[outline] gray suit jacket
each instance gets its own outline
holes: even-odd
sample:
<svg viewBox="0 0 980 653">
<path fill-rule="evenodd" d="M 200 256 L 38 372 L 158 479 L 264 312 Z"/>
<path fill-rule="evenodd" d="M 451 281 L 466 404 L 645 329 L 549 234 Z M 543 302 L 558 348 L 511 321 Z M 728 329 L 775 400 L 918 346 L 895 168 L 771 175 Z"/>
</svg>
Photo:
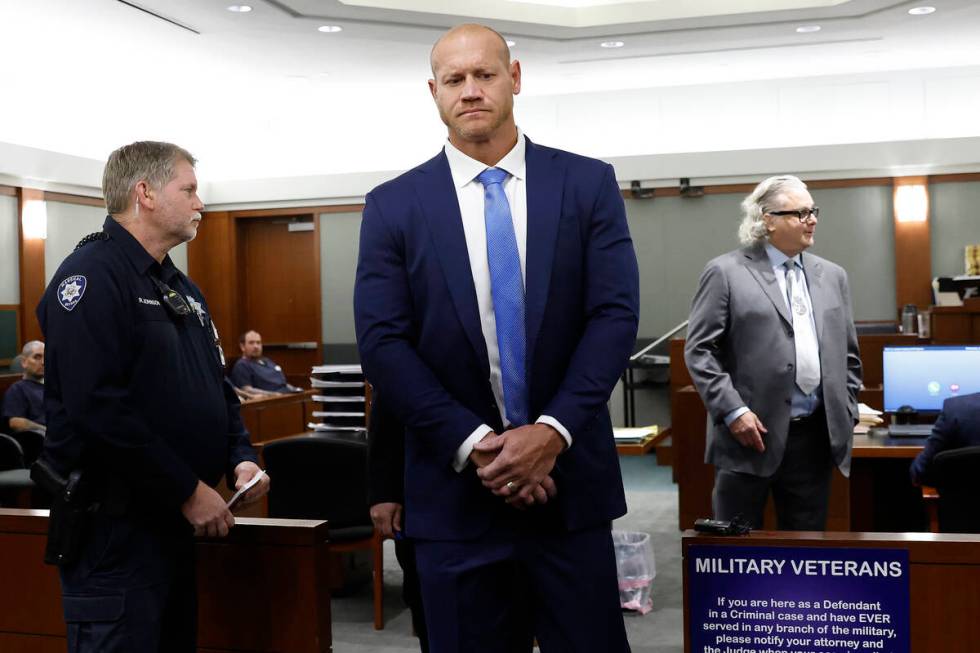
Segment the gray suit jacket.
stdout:
<svg viewBox="0 0 980 653">
<path fill-rule="evenodd" d="M 727 470 L 769 477 L 776 472 L 783 458 L 789 426 L 792 394 L 795 383 L 795 349 L 791 317 L 762 242 L 720 256 L 707 263 L 693 301 L 685 351 L 685 361 L 708 413 L 706 462 Z M 802 258 L 815 321 L 820 353 L 822 392 L 833 459 L 844 475 L 849 475 L 853 426 L 858 418 L 857 396 L 861 381 L 861 366 L 846 274 L 840 266 L 804 251 Z M 755 412 L 769 433 L 762 435 L 766 448 L 762 454 L 738 443 L 723 422 L 726 414 L 743 405 Z"/>
</svg>

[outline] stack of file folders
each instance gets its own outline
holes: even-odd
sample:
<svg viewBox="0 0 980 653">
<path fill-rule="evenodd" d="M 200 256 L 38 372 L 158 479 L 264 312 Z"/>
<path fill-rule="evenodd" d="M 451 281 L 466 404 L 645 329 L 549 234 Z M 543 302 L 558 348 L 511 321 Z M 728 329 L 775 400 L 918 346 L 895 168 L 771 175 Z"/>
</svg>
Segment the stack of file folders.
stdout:
<svg viewBox="0 0 980 653">
<path fill-rule="evenodd" d="M 312 367 L 310 380 L 311 386 L 316 393 L 311 399 L 319 405 L 312 413 L 314 421 L 308 424 L 308 428 L 315 431 L 341 431 L 355 433 L 366 433 L 365 408 L 365 381 L 360 365 L 320 365 Z"/>
</svg>

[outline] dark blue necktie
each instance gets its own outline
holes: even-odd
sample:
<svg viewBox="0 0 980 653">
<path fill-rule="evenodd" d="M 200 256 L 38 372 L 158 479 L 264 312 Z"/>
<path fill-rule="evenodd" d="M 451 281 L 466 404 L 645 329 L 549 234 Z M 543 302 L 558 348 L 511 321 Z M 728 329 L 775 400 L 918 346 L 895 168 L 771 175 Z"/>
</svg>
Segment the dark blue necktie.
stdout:
<svg viewBox="0 0 980 653">
<path fill-rule="evenodd" d="M 514 427 L 528 424 L 526 369 L 525 299 L 519 253 L 509 205 L 502 185 L 509 175 L 505 170 L 489 168 L 478 176 L 478 180 L 485 188 L 485 220 L 487 240 L 487 250 L 505 407 L 506 418 Z"/>
</svg>

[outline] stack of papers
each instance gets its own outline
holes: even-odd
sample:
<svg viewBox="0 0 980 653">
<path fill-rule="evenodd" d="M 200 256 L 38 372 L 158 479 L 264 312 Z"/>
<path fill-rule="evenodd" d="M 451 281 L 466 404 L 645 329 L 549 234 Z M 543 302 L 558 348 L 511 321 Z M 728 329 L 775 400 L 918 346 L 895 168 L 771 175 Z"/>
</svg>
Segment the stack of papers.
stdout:
<svg viewBox="0 0 980 653">
<path fill-rule="evenodd" d="M 854 429 L 854 433 L 861 434 L 868 433 L 870 428 L 882 425 L 884 421 L 882 417 L 883 412 L 870 407 L 863 403 L 859 403 L 859 421 Z"/>
<path fill-rule="evenodd" d="M 339 426 L 330 424 L 309 422 L 306 426 L 311 430 L 316 432 L 335 431 L 362 432 L 366 432 L 366 428 L 361 426 Z"/>
<path fill-rule="evenodd" d="M 364 387 L 364 381 L 339 381 L 323 380 L 312 377 L 310 377 L 311 387 L 316 388 L 359 388 Z"/>
<path fill-rule="evenodd" d="M 313 401 L 321 404 L 320 409 L 313 412 L 312 417 L 321 419 L 322 423 L 312 423 L 308 426 L 315 431 L 363 431 L 365 427 L 365 382 L 361 365 L 340 364 L 312 366 L 310 380 L 311 386 L 323 394 L 317 394 L 312 397 Z"/>
<path fill-rule="evenodd" d="M 627 428 L 614 428 L 614 438 L 617 444 L 640 443 L 651 437 L 656 436 L 659 432 L 659 426 L 655 425 L 649 425 L 651 426 Z"/>
<path fill-rule="evenodd" d="M 356 364 L 354 365 L 325 365 L 313 366 L 311 373 L 314 374 L 354 374 L 359 376 L 363 374 L 361 366 Z"/>
</svg>

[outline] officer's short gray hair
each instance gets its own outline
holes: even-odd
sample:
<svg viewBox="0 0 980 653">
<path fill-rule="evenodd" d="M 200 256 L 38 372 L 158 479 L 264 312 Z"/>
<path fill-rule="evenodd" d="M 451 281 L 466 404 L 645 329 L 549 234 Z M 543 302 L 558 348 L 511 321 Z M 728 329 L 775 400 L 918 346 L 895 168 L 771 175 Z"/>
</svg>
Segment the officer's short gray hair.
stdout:
<svg viewBox="0 0 980 653">
<path fill-rule="evenodd" d="M 123 213 L 129 206 L 135 185 L 141 181 L 145 181 L 153 188 L 160 189 L 174 178 L 176 165 L 179 160 L 185 160 L 193 166 L 198 161 L 186 150 L 172 143 L 149 141 L 139 141 L 119 148 L 110 155 L 104 169 L 102 187 L 108 213 L 113 216 Z"/>
<path fill-rule="evenodd" d="M 33 351 L 36 346 L 43 346 L 43 342 L 38 340 L 32 340 L 25 343 L 21 351 L 21 356 L 24 358 L 28 358 L 33 355 Z"/>
<path fill-rule="evenodd" d="M 744 245 L 748 245 L 763 241 L 769 233 L 763 218 L 764 213 L 772 208 L 771 203 L 776 196 L 791 190 L 807 190 L 806 184 L 797 177 L 790 175 L 772 176 L 759 183 L 756 187 L 743 201 L 741 205 L 743 217 L 738 230 L 739 241 Z"/>
</svg>

